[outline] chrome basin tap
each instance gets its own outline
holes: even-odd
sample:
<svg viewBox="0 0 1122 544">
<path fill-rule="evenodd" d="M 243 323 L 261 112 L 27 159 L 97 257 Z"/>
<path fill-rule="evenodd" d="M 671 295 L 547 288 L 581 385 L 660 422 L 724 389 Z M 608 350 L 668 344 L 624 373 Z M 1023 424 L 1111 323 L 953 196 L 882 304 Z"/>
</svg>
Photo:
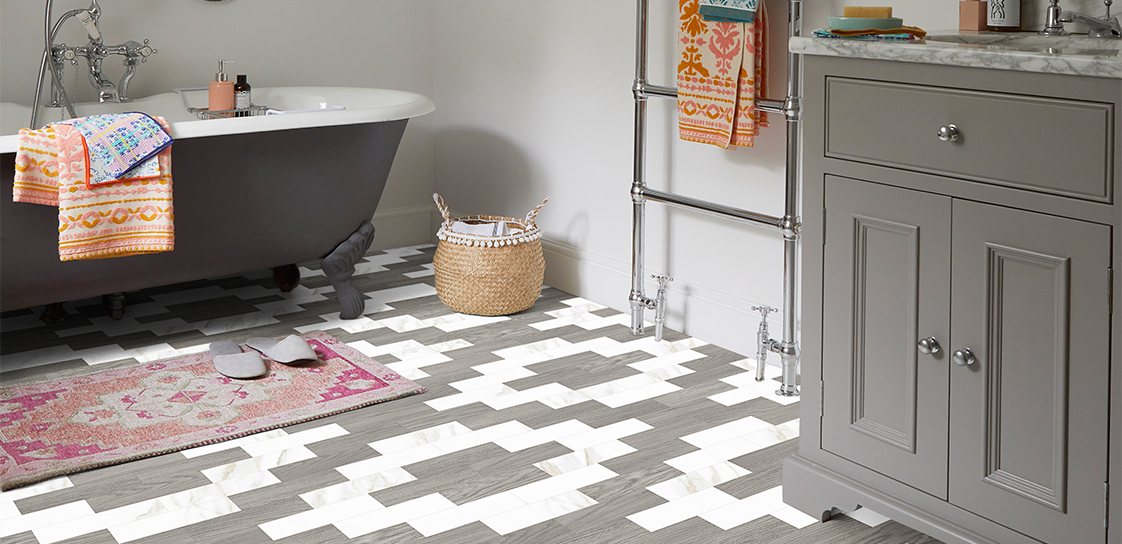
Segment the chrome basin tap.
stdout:
<svg viewBox="0 0 1122 544">
<path fill-rule="evenodd" d="M 48 71 L 51 76 L 51 100 L 47 107 L 65 107 L 71 118 L 77 115 L 63 85 L 62 72 L 67 61 L 76 66 L 78 56 L 87 59 L 89 81 L 98 94 L 98 102 L 129 102 L 127 87 L 134 75 L 138 62 L 145 62 L 147 57 L 157 52 L 146 39 L 142 44 L 131 40 L 119 45 L 104 45 L 98 22 L 102 12 L 97 0 L 92 0 L 90 8 L 70 10 L 52 24 L 52 0 L 46 0 L 44 31 L 44 50 L 32 108 L 32 115 L 29 128 L 38 128 L 38 114 L 44 80 Z M 89 43 L 80 47 L 71 47 L 64 44 L 56 44 L 55 39 L 61 26 L 70 18 L 76 18 L 83 26 L 89 36 Z M 102 74 L 102 63 L 109 55 L 120 55 L 124 57 L 125 74 L 121 78 L 119 84 L 115 84 Z"/>
<path fill-rule="evenodd" d="M 1062 22 L 1076 22 L 1084 24 L 1088 27 L 1088 37 L 1117 39 L 1122 38 L 1122 27 L 1117 16 L 1111 16 L 1110 10 L 1113 0 L 1103 0 L 1106 7 L 1106 14 L 1102 17 L 1093 17 L 1076 12 L 1064 10 L 1058 21 Z"/>
</svg>

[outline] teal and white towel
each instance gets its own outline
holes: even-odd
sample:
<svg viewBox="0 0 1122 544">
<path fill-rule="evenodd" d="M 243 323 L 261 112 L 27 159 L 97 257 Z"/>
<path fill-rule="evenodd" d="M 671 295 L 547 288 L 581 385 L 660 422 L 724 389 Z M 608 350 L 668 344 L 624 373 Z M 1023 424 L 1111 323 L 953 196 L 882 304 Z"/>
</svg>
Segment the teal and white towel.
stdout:
<svg viewBox="0 0 1122 544">
<path fill-rule="evenodd" d="M 754 21 L 759 0 L 700 0 L 698 12 L 704 20 L 749 23 Z"/>
</svg>

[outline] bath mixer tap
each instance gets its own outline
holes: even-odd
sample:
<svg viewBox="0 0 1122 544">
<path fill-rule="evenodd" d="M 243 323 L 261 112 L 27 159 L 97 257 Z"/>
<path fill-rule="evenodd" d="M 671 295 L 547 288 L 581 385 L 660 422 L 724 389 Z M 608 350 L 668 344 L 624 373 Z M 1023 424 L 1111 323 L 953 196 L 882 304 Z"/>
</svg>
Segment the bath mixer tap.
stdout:
<svg viewBox="0 0 1122 544">
<path fill-rule="evenodd" d="M 77 57 L 85 57 L 88 64 L 88 76 L 91 84 L 97 92 L 99 102 L 113 101 L 120 102 L 130 102 L 127 93 L 127 87 L 134 75 L 138 61 L 143 62 L 151 55 L 158 52 L 145 39 L 143 44 L 131 40 L 119 45 L 105 45 L 98 24 L 102 12 L 97 0 L 92 0 L 89 8 L 71 10 L 52 23 L 52 0 L 46 0 L 44 23 L 44 49 L 32 107 L 32 115 L 29 128 L 39 128 L 38 115 L 44 80 L 49 71 L 51 78 L 51 100 L 47 107 L 65 107 L 70 117 L 77 117 L 72 101 L 66 92 L 62 79 L 62 72 L 65 61 L 77 65 Z M 89 36 L 89 41 L 85 46 L 75 47 L 54 43 L 60 27 L 69 19 L 77 17 Z M 102 74 L 102 61 L 110 55 L 120 55 L 124 57 L 125 73 L 116 85 Z"/>
<path fill-rule="evenodd" d="M 1047 9 L 1046 14 L 1046 26 L 1038 33 L 1042 35 L 1067 35 L 1071 33 L 1064 29 L 1062 18 L 1063 11 L 1058 4 L 1058 0 L 1051 0 L 1050 5 Z"/>
<path fill-rule="evenodd" d="M 1084 24 L 1088 27 L 1088 37 L 1118 39 L 1122 38 L 1122 27 L 1117 16 L 1112 17 L 1109 10 L 1114 0 L 1103 0 L 1106 7 L 1106 12 L 1104 16 L 1100 18 L 1093 17 L 1076 12 L 1070 11 L 1063 11 L 1059 19 L 1060 22 L 1076 22 Z"/>
</svg>

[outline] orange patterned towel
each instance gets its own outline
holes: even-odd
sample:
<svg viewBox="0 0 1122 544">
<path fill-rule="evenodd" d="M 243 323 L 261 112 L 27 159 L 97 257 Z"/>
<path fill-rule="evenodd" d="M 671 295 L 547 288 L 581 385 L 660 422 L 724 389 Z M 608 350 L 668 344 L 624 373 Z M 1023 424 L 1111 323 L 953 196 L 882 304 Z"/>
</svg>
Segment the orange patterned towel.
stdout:
<svg viewBox="0 0 1122 544">
<path fill-rule="evenodd" d="M 766 113 L 756 111 L 755 99 L 763 95 L 766 78 L 765 65 L 766 23 L 763 2 L 759 5 L 754 23 L 707 21 L 698 13 L 699 0 L 679 0 L 680 22 L 678 36 L 680 59 L 677 70 L 679 135 L 682 140 L 706 143 L 726 148 L 731 144 L 751 148 L 760 128 L 768 126 Z"/>
<path fill-rule="evenodd" d="M 51 125 L 39 130 L 20 129 L 15 165 L 13 192 L 13 201 L 57 206 L 58 197 L 57 137 Z"/>
<path fill-rule="evenodd" d="M 85 183 L 87 162 L 83 137 L 76 128 L 63 124 L 57 124 L 38 131 L 21 131 L 13 197 L 15 201 L 59 206 L 59 253 L 60 261 L 107 258 L 174 250 L 174 236 L 170 145 L 158 154 L 160 176 L 155 179 L 121 182 L 88 188 Z M 155 118 L 166 131 L 169 124 L 162 118 Z"/>
</svg>

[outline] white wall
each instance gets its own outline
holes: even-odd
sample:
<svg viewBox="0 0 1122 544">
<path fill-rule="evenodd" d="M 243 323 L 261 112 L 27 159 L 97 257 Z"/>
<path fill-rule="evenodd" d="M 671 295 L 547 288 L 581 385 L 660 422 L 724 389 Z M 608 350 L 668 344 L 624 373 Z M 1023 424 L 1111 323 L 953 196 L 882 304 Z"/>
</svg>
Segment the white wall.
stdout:
<svg viewBox="0 0 1122 544">
<path fill-rule="evenodd" d="M 546 195 L 553 198 L 538 219 L 546 234 L 548 284 L 625 311 L 630 287 L 632 146 L 635 10 L 634 0 L 243 0 L 213 4 L 197 0 L 103 0 L 102 30 L 108 43 L 149 38 L 160 53 L 140 67 L 130 94 L 142 96 L 176 87 L 207 85 L 220 58 L 235 59 L 230 74 L 245 73 L 256 86 L 324 84 L 401 88 L 432 96 L 438 111 L 410 123 L 376 217 L 378 248 L 421 243 L 432 239 L 431 194 L 435 187 L 458 212 L 523 215 Z M 673 275 L 669 326 L 743 353 L 754 353 L 755 305 L 782 306 L 781 242 L 777 233 L 651 203 L 647 218 L 647 271 Z M 754 149 L 727 150 L 677 141 L 674 103 L 651 99 L 648 144 L 648 183 L 653 187 L 775 215 L 782 215 L 785 127 L 778 119 L 760 136 Z M 43 1 L 0 0 L 0 100 L 30 104 L 39 57 Z M 931 30 L 957 27 L 957 0 L 804 0 L 804 30 L 817 28 L 845 5 L 891 4 L 906 23 Z M 677 1 L 651 0 L 649 79 L 656 84 L 673 85 Z M 772 96 L 785 94 L 786 0 L 767 0 L 771 21 L 770 59 Z M 1025 0 L 1026 26 L 1040 26 L 1046 0 Z M 1100 15 L 1101 0 L 1060 0 L 1063 7 Z M 81 0 L 57 0 L 55 14 L 87 4 Z M 77 24 L 62 39 L 74 45 L 85 41 Z M 85 79 L 78 82 L 80 100 L 93 98 Z M 120 77 L 119 64 L 106 62 L 110 78 Z"/>
<path fill-rule="evenodd" d="M 432 97 L 432 2 L 428 0 L 234 0 L 221 4 L 197 0 L 99 0 L 104 13 L 99 27 L 107 44 L 148 40 L 159 52 L 139 67 L 128 92 L 136 98 L 176 88 L 205 86 L 214 78 L 219 58 L 236 60 L 227 70 L 232 81 L 236 74 L 247 74 L 249 83 L 258 87 L 308 85 L 384 87 L 410 90 Z M 427 242 L 434 178 L 433 115 L 410 121 L 375 218 L 377 247 L 396 247 Z M 31 104 L 42 48 L 43 0 L 0 0 L 0 101 Z M 70 20 L 60 40 L 73 46 L 87 42 L 80 25 Z M 88 7 L 88 0 L 55 0 L 55 17 L 72 9 Z M 96 99 L 84 72 L 77 83 L 78 102 Z M 116 82 L 124 71 L 117 56 L 104 62 L 105 75 Z M 76 70 L 68 67 L 65 78 L 70 91 Z"/>
<path fill-rule="evenodd" d="M 546 233 L 547 283 L 626 312 L 630 283 L 632 215 L 629 191 L 632 175 L 635 2 L 592 0 L 529 2 L 519 0 L 436 0 L 435 102 L 441 106 L 436 128 L 436 187 L 454 209 L 468 213 L 522 214 L 544 196 L 553 197 L 537 221 Z M 742 353 L 753 353 L 757 316 L 748 308 L 761 304 L 782 306 L 782 242 L 778 233 L 652 203 L 647 207 L 647 271 L 673 275 L 668 319 L 670 326 Z M 677 140 L 674 102 L 650 100 L 647 173 L 649 186 L 778 216 L 783 214 L 785 122 L 774 119 L 752 149 L 727 150 Z M 677 1 L 651 0 L 649 79 L 653 84 L 675 84 Z M 954 0 L 893 2 L 906 23 L 929 28 L 957 27 L 957 4 Z M 786 1 L 767 1 L 771 20 L 771 86 L 774 96 L 785 96 Z M 841 0 L 804 2 L 806 31 L 824 25 L 826 15 L 840 12 Z M 654 284 L 648 281 L 647 295 L 654 296 Z"/>
</svg>

